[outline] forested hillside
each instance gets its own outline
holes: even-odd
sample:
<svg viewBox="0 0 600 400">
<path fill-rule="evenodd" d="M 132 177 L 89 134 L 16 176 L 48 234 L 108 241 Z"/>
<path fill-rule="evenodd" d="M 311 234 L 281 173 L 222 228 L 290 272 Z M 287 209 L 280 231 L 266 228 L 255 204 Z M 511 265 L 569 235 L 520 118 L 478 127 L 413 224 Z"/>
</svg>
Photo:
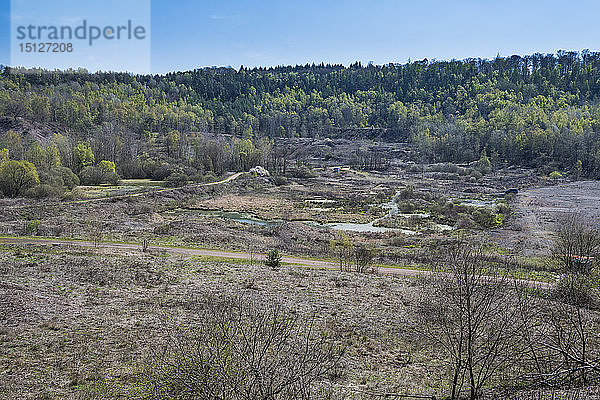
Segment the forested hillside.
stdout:
<svg viewBox="0 0 600 400">
<path fill-rule="evenodd" d="M 99 161 L 115 163 L 116 172 L 123 177 L 151 177 L 163 179 L 174 173 L 219 174 L 228 169 L 246 169 L 259 163 L 275 165 L 273 147 L 279 137 L 360 137 L 413 142 L 422 161 L 474 161 L 485 152 L 493 162 L 558 169 L 589 177 L 600 177 L 600 53 L 586 51 L 542 55 L 498 57 L 493 60 L 471 59 L 460 61 L 423 61 L 375 66 L 308 65 L 304 66 L 250 69 L 213 68 L 151 76 L 137 76 L 121 73 L 25 71 L 3 68 L 0 80 L 0 148 L 5 159 L 28 160 L 44 172 L 57 167 L 67 167 L 80 176 L 86 167 L 100 168 Z M 219 134 L 230 134 L 235 138 L 221 141 Z M 111 176 L 112 165 L 105 163 L 103 169 Z M 93 182 L 99 179 L 99 170 L 95 170 Z"/>
</svg>

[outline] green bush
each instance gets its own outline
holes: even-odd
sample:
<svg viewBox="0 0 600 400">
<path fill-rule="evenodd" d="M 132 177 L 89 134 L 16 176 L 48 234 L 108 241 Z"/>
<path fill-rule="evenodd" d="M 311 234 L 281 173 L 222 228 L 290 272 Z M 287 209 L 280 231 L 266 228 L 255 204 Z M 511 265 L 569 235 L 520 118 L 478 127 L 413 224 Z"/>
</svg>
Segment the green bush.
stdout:
<svg viewBox="0 0 600 400">
<path fill-rule="evenodd" d="M 304 166 L 300 166 L 298 167 L 290 170 L 289 174 L 294 178 L 304 179 L 308 179 L 314 177 L 313 173 L 308 167 Z"/>
<path fill-rule="evenodd" d="M 458 173 L 461 176 L 469 176 L 472 171 L 472 169 L 460 167 L 459 166 Z"/>
<path fill-rule="evenodd" d="M 152 178 L 155 180 L 164 180 L 168 177 L 174 172 L 172 167 L 167 164 L 163 164 L 159 165 L 153 164 L 153 166 L 148 168 L 153 168 L 151 174 Z"/>
<path fill-rule="evenodd" d="M 91 166 L 82 169 L 80 173 L 80 180 L 82 184 L 87 185 L 97 185 L 102 183 L 103 173 L 99 168 Z"/>
<path fill-rule="evenodd" d="M 27 222 L 26 227 L 26 234 L 29 235 L 37 235 L 39 229 L 40 223 L 40 221 L 36 219 L 37 220 L 32 220 Z"/>
<path fill-rule="evenodd" d="M 40 181 L 36 168 L 32 163 L 25 161 L 8 161 L 0 164 L 0 190 L 5 196 L 12 197 L 22 196 L 25 191 L 37 185 Z"/>
<path fill-rule="evenodd" d="M 492 228 L 497 226 L 501 224 L 503 220 L 503 216 L 495 213 L 494 211 L 488 208 L 480 207 L 470 207 L 472 219 L 481 227 L 484 228 Z"/>
<path fill-rule="evenodd" d="M 554 171 L 549 174 L 549 178 L 552 180 L 558 180 L 562 178 L 563 176 L 561 172 L 557 171 Z"/>
<path fill-rule="evenodd" d="M 56 196 L 65 192 L 65 190 L 71 190 L 80 184 L 79 178 L 69 168 L 57 166 L 45 172 L 41 172 L 39 176 L 41 184 L 29 190 L 27 196 L 34 197 L 40 197 Z"/>
<path fill-rule="evenodd" d="M 497 212 L 506 216 L 508 216 L 512 214 L 513 213 L 512 208 L 506 201 L 501 201 L 497 202 L 496 207 Z"/>
<path fill-rule="evenodd" d="M 80 174 L 80 180 L 82 184 L 87 185 L 98 185 L 107 183 L 113 185 L 119 184 L 120 177 L 114 172 L 99 166 L 90 166 L 83 169 Z"/>
<path fill-rule="evenodd" d="M 84 197 L 84 193 L 80 188 L 76 187 L 72 190 L 64 193 L 63 194 L 61 198 L 64 201 L 71 201 L 83 198 Z"/>
<path fill-rule="evenodd" d="M 174 173 L 173 173 L 166 178 L 165 182 L 166 186 L 171 187 L 179 187 L 183 186 L 187 184 L 189 180 L 188 176 L 182 173 L 178 172 Z"/>
<path fill-rule="evenodd" d="M 430 172 L 436 172 L 455 173 L 459 173 L 460 169 L 460 167 L 455 164 L 451 163 L 442 163 L 440 164 L 434 164 L 428 167 L 427 166 L 427 171 Z"/>
<path fill-rule="evenodd" d="M 65 191 L 63 186 L 55 186 L 47 184 L 41 184 L 28 189 L 24 192 L 24 196 L 33 198 L 40 199 L 51 197 L 60 197 Z"/>
<path fill-rule="evenodd" d="M 492 166 L 491 162 L 487 156 L 485 152 L 483 152 L 480 158 L 476 163 L 475 167 L 477 171 L 484 175 L 488 174 L 492 172 Z"/>
<path fill-rule="evenodd" d="M 70 169 L 66 167 L 55 167 L 50 170 L 51 174 L 55 176 L 60 176 L 63 184 L 67 189 L 71 190 L 75 187 L 80 185 L 80 181 L 76 174 Z"/>
<path fill-rule="evenodd" d="M 279 268 L 281 264 L 282 257 L 278 250 L 274 249 L 268 253 L 265 261 L 265 265 L 272 268 Z"/>
<path fill-rule="evenodd" d="M 284 176 L 280 175 L 276 175 L 272 177 L 273 182 L 276 186 L 280 186 L 285 185 L 288 183 L 288 179 Z"/>
<path fill-rule="evenodd" d="M 414 203 L 409 201 L 398 201 L 397 204 L 399 210 L 404 213 L 410 213 L 416 210 L 416 207 Z"/>
<path fill-rule="evenodd" d="M 472 170 L 470 174 L 470 178 L 477 180 L 481 179 L 483 177 L 483 173 L 478 170 Z"/>
<path fill-rule="evenodd" d="M 168 223 L 164 223 L 164 224 L 157 225 L 153 230 L 154 234 L 161 235 L 165 235 L 169 233 L 171 228 L 169 224 Z"/>
</svg>

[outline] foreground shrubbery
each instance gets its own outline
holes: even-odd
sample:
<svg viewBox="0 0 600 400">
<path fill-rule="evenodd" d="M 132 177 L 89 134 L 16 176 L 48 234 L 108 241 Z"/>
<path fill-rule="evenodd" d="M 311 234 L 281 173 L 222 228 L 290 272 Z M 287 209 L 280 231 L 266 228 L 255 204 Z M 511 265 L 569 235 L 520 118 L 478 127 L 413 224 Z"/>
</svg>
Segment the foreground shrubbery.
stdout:
<svg viewBox="0 0 600 400">
<path fill-rule="evenodd" d="M 231 299 L 206 299 L 198 316 L 199 324 L 185 323 L 180 327 L 165 332 L 165 341 L 155 352 L 152 365 L 144 382 L 145 398 L 156 400 L 179 399 L 211 400 L 218 399 L 243 400 L 287 400 L 321 398 L 328 391 L 318 384 L 330 378 L 336 373 L 342 352 L 329 338 L 318 320 L 302 318 L 279 305 L 265 305 L 248 299 L 235 298 Z"/>
<path fill-rule="evenodd" d="M 513 388 L 562 387 L 583 387 L 600 383 L 600 338 L 597 334 L 600 324 L 600 315 L 591 308 L 587 298 L 573 297 L 571 290 L 576 286 L 588 293 L 582 286 L 583 278 L 578 277 L 574 286 L 572 276 L 565 279 L 571 284 L 559 283 L 555 292 L 569 295 L 557 300 L 543 292 L 539 295 L 535 293 L 536 286 L 511 279 L 501 271 L 490 266 L 480 249 L 464 245 L 452 251 L 444 266 L 443 272 L 423 281 L 421 307 L 421 324 L 430 340 L 442 349 L 449 372 L 450 399 L 468 398 L 472 400 L 480 398 L 486 389 L 497 387 Z"/>
<path fill-rule="evenodd" d="M 6 351 L 0 362 L 7 367 L 0 386 L 9 398 L 142 399 L 332 399 L 360 399 L 395 398 L 391 393 L 427 395 L 443 399 L 450 397 L 453 378 L 458 370 L 456 397 L 469 398 L 472 370 L 477 394 L 487 399 L 541 399 L 526 394 L 537 389 L 581 390 L 598 382 L 598 313 L 594 309 L 566 304 L 534 286 L 527 287 L 505 278 L 486 275 L 500 272 L 490 267 L 490 259 L 474 253 L 445 258 L 443 273 L 424 280 L 289 267 L 276 270 L 255 265 L 216 263 L 169 257 L 150 248 L 147 253 L 129 252 L 125 257 L 109 253 L 108 248 L 93 251 L 75 247 L 19 246 L 0 253 L 0 267 L 5 277 L 0 313 L 10 321 L 0 334 Z M 46 308 L 40 317 L 24 311 L 40 305 Z M 27 224 L 31 234 L 42 227 L 33 219 Z M 339 365 L 339 343 L 348 349 Z M 523 396 L 506 393 L 514 388 L 527 390 Z M 314 309 L 317 320 L 309 316 Z"/>
</svg>

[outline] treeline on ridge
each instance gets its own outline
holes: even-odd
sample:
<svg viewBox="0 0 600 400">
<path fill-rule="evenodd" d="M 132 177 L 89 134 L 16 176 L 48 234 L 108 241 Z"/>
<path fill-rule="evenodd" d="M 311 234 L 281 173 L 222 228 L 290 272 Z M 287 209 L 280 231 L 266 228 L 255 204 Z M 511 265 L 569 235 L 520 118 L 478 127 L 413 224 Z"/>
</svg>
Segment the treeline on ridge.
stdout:
<svg viewBox="0 0 600 400">
<path fill-rule="evenodd" d="M 409 142 L 418 150 L 419 161 L 475 161 L 485 152 L 495 164 L 508 163 L 549 170 L 576 171 L 578 176 L 600 177 L 600 53 L 586 51 L 580 53 L 560 51 L 555 55 L 550 54 L 444 61 L 422 61 L 379 66 L 356 63 L 346 67 L 339 65 L 312 65 L 255 69 L 209 68 L 159 75 L 135 75 L 123 73 L 89 73 L 84 70 L 64 71 L 22 70 L 4 67 L 0 79 L 0 114 L 9 128 L 20 120 L 52 127 L 57 135 L 41 142 L 45 149 L 67 141 L 60 153 L 61 165 L 77 172 L 73 152 L 77 145 L 89 146 L 96 159 L 115 163 L 117 173 L 124 177 L 155 177 L 176 172 L 191 174 L 218 174 L 227 169 L 244 169 L 271 158 L 270 152 L 280 137 L 350 137 Z M 6 139 L 5 128 L 0 147 L 9 149 L 9 159 L 21 161 L 34 140 L 23 137 L 20 146 Z M 224 133 L 237 139 L 222 142 L 217 138 Z M 207 139 L 205 133 L 210 133 L 218 139 Z M 170 170 L 156 173 L 162 167 Z"/>
</svg>

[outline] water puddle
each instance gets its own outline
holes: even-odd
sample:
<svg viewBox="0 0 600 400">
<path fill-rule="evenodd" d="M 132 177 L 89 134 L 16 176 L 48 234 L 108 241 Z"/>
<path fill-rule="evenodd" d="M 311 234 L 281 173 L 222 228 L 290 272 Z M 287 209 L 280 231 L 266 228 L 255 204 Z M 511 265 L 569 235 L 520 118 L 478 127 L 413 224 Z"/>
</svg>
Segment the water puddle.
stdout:
<svg viewBox="0 0 600 400">
<path fill-rule="evenodd" d="M 434 224 L 434 226 L 437 230 L 442 231 L 450 231 L 455 229 L 455 228 L 449 225 L 441 224 Z"/>
<path fill-rule="evenodd" d="M 426 220 L 432 216 L 427 213 L 400 213 L 397 203 L 398 191 L 388 202 L 378 205 L 374 205 L 388 211 L 385 216 L 375 219 L 368 223 L 355 223 L 347 222 L 327 223 L 323 224 L 313 220 L 303 221 L 297 221 L 313 227 L 353 232 L 366 233 L 377 233 L 396 232 L 408 235 L 416 235 L 420 233 L 416 230 L 400 228 L 393 228 L 382 226 L 377 226 L 381 221 L 391 218 L 402 218 L 418 220 Z M 218 210 L 181 208 L 170 212 L 176 214 L 183 214 L 194 215 L 217 218 L 248 224 L 260 226 L 274 226 L 280 224 L 285 221 L 279 220 L 264 220 L 253 214 L 240 212 L 230 212 Z M 320 211 L 329 211 L 323 206 L 337 202 L 335 200 L 323 199 L 308 199 L 304 202 L 321 205 L 322 207 L 314 207 Z M 447 231 L 455 229 L 451 226 L 440 224 L 428 223 L 428 226 L 438 231 Z"/>
<path fill-rule="evenodd" d="M 384 218 L 380 218 L 368 223 L 330 223 L 322 224 L 315 221 L 299 221 L 310 226 L 321 228 L 327 228 L 337 230 L 354 232 L 365 233 L 376 233 L 395 232 L 399 232 L 408 235 L 414 235 L 418 233 L 415 231 L 405 229 L 391 228 L 375 226 L 374 224 Z"/>
<path fill-rule="evenodd" d="M 496 204 L 497 203 L 493 200 L 489 200 L 471 199 L 459 199 L 461 205 L 462 205 L 485 208 L 493 208 Z"/>
<path fill-rule="evenodd" d="M 307 199 L 309 200 L 305 200 L 305 202 L 309 203 L 326 204 L 333 204 L 337 202 L 335 200 L 327 199 Z"/>
<path fill-rule="evenodd" d="M 261 219 L 254 215 L 249 213 L 233 212 L 229 212 L 217 210 L 193 209 L 178 209 L 173 212 L 176 214 L 183 214 L 194 215 L 218 218 L 248 224 L 263 226 L 275 225 L 281 221 L 269 221 Z"/>
<path fill-rule="evenodd" d="M 374 226 L 374 223 L 379 221 L 379 219 L 369 223 L 365 224 L 349 223 L 339 223 L 327 224 L 326 226 L 332 229 L 338 230 L 358 232 L 380 233 L 387 232 L 397 232 L 402 233 L 408 235 L 415 235 L 418 233 L 412 230 L 396 228 L 390 228 Z"/>
</svg>

